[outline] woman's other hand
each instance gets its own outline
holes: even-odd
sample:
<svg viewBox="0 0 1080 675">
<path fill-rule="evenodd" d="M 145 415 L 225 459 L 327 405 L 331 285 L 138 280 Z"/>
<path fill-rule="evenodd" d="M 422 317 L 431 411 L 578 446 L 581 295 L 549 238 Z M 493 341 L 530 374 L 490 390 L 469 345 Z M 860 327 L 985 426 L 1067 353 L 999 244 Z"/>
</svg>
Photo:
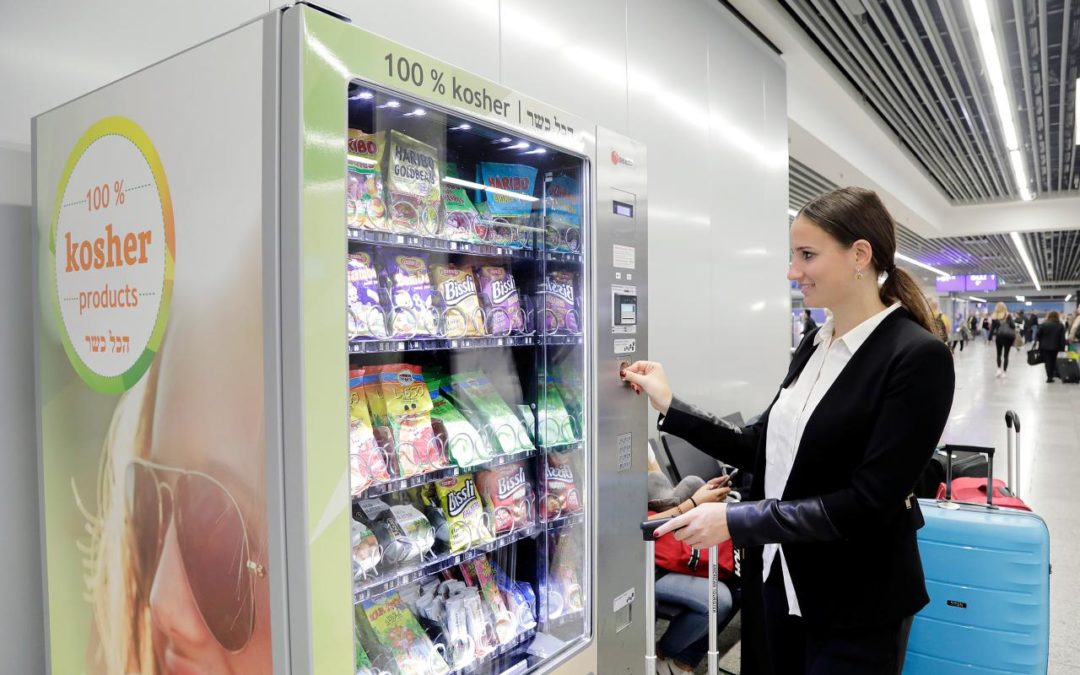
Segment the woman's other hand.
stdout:
<svg viewBox="0 0 1080 675">
<path fill-rule="evenodd" d="M 703 485 L 695 492 L 692 498 L 694 503 L 698 505 L 724 501 L 732 489 L 726 485 L 726 480 L 721 480 L 721 478 L 726 479 L 726 477 L 722 477 L 714 479 Z"/>
<path fill-rule="evenodd" d="M 726 513 L 727 503 L 720 502 L 704 504 L 684 514 L 672 519 L 657 529 L 654 536 L 658 538 L 672 531 L 676 539 L 684 542 L 695 549 L 703 549 L 722 543 L 730 538 Z"/>
<path fill-rule="evenodd" d="M 639 394 L 643 392 L 647 395 L 653 408 L 662 414 L 667 414 L 673 395 L 662 365 L 656 362 L 644 361 L 638 361 L 626 367 L 622 373 L 623 379 L 630 383 L 635 392 Z"/>
</svg>

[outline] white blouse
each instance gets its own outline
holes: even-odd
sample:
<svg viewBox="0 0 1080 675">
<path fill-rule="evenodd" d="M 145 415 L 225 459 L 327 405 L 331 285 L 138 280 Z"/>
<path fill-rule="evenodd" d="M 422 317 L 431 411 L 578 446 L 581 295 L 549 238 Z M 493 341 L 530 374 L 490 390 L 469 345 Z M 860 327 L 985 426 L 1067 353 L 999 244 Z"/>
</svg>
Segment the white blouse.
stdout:
<svg viewBox="0 0 1080 675">
<path fill-rule="evenodd" d="M 781 391 L 769 414 L 766 443 L 765 499 L 781 499 L 807 423 L 817 406 L 855 353 L 879 324 L 901 305 L 897 303 L 867 319 L 836 340 L 832 340 L 835 321 L 830 317 L 815 336 L 813 344 L 826 346 L 815 350 L 797 379 Z M 790 615 L 802 616 L 781 544 L 766 544 L 763 551 L 764 579 L 768 577 L 778 551 Z"/>
</svg>

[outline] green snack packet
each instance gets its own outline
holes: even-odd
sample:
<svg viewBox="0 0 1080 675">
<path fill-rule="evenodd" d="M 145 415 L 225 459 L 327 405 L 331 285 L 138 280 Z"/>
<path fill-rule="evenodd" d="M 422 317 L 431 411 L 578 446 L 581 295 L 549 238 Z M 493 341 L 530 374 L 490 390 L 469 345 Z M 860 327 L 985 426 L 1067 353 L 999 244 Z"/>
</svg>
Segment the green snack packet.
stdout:
<svg viewBox="0 0 1080 675">
<path fill-rule="evenodd" d="M 464 415 L 459 412 L 448 399 L 444 397 L 436 389 L 431 391 L 433 407 L 431 414 L 432 420 L 441 422 L 446 432 L 446 446 L 452 462 L 460 467 L 468 467 L 491 458 L 491 449 L 483 440 L 475 428 Z"/>
<path fill-rule="evenodd" d="M 479 371 L 451 375 L 448 395 L 462 412 L 501 453 L 508 454 L 535 449 L 530 436 L 521 422 L 485 375 Z"/>
<path fill-rule="evenodd" d="M 549 378 L 548 386 L 542 387 L 540 394 L 540 403 L 538 407 L 538 425 L 543 445 L 557 445 L 573 443 L 576 439 L 573 425 L 570 416 L 557 388 Z"/>
<path fill-rule="evenodd" d="M 418 675 L 430 673 L 441 675 L 449 672 L 449 668 L 415 617 L 401 599 L 397 592 L 391 592 L 379 597 L 365 600 L 361 603 L 371 626 L 378 640 L 391 654 L 400 672 L 407 675 Z"/>
</svg>

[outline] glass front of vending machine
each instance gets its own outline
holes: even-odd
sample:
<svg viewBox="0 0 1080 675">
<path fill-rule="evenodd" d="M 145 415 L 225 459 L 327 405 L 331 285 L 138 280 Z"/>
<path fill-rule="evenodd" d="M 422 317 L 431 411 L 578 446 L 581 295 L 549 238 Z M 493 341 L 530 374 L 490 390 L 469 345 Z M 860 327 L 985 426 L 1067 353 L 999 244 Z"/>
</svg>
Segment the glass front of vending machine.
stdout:
<svg viewBox="0 0 1080 675">
<path fill-rule="evenodd" d="M 349 451 L 357 667 L 410 673 L 501 672 L 518 662 L 543 660 L 529 653 L 539 633 L 545 640 L 537 654 L 588 635 L 588 585 L 583 496 L 589 470 L 583 453 L 585 428 L 583 267 L 585 161 L 556 148 L 360 81 L 348 87 L 347 184 L 342 235 L 347 237 L 346 292 L 349 381 Z"/>
<path fill-rule="evenodd" d="M 589 320 L 590 168 L 586 153 L 559 142 L 541 125 L 531 133 L 518 123 L 533 102 L 315 11 L 300 7 L 285 13 L 282 182 L 299 186 L 299 204 L 282 206 L 283 247 L 299 246 L 297 277 L 297 322 L 284 312 L 284 349 L 295 343 L 301 356 L 294 372 L 302 423 L 286 430 L 286 471 L 303 478 L 305 555 L 290 541 L 289 573 L 306 566 L 304 592 L 293 596 L 310 617 L 310 659 L 315 673 L 341 673 L 346 643 L 352 673 L 498 673 L 540 671 L 591 641 L 594 623 L 591 425 L 588 371 Z M 563 115 L 557 123 L 579 139 L 585 128 Z M 299 107 L 289 111 L 291 74 Z M 293 457 L 288 450 L 290 437 L 305 449 Z"/>
</svg>

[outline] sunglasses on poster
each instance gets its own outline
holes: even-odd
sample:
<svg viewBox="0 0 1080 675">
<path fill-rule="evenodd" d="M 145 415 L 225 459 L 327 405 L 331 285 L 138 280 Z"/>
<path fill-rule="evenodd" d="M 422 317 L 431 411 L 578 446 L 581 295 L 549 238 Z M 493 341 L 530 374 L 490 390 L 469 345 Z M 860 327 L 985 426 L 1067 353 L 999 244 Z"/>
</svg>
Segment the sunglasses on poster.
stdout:
<svg viewBox="0 0 1080 675">
<path fill-rule="evenodd" d="M 222 483 L 210 475 L 197 471 L 181 469 L 145 460 L 132 460 L 127 466 L 125 478 L 127 517 L 137 575 L 144 597 L 148 597 L 157 571 L 169 524 L 174 524 L 180 557 L 194 601 L 207 628 L 225 650 L 236 653 L 246 648 L 254 630 L 255 608 L 255 579 L 266 577 L 266 567 L 252 558 L 247 524 L 237 501 Z"/>
</svg>

